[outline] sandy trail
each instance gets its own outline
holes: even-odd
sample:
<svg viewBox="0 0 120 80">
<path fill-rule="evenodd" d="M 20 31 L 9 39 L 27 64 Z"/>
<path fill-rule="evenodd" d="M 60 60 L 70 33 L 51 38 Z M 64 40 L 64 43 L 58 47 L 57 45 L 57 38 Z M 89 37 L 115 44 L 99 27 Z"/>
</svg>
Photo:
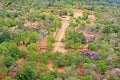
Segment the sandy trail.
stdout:
<svg viewBox="0 0 120 80">
<path fill-rule="evenodd" d="M 64 48 L 64 42 L 61 42 L 61 40 L 65 38 L 65 30 L 69 27 L 69 23 L 70 17 L 69 16 L 65 16 L 63 17 L 62 18 L 62 25 L 60 29 L 59 29 L 57 34 L 56 35 L 56 39 L 55 37 L 56 42 L 52 45 L 54 46 L 53 52 L 59 51 L 60 52 L 65 53 L 66 51 Z"/>
<path fill-rule="evenodd" d="M 96 18 L 93 11 L 91 11 L 91 15 L 88 15 L 89 20 L 90 18 L 90 22 L 93 26 L 95 23 Z"/>
<path fill-rule="evenodd" d="M 46 51 L 47 41 L 48 36 L 45 36 L 42 40 L 37 42 L 38 44 L 38 48 L 39 46 L 38 51 L 39 52 L 45 52 Z"/>
<path fill-rule="evenodd" d="M 51 71 L 54 71 L 53 66 L 53 65 L 52 61 L 48 61 L 47 66 Z"/>
<path fill-rule="evenodd" d="M 23 65 L 25 60 L 23 59 L 25 58 L 18 58 L 16 62 L 20 68 L 21 66 L 22 68 L 22 64 Z"/>
<path fill-rule="evenodd" d="M 80 17 L 78 16 L 82 17 L 83 15 L 83 10 L 78 9 L 74 9 L 73 11 L 75 19 L 76 18 Z"/>
</svg>

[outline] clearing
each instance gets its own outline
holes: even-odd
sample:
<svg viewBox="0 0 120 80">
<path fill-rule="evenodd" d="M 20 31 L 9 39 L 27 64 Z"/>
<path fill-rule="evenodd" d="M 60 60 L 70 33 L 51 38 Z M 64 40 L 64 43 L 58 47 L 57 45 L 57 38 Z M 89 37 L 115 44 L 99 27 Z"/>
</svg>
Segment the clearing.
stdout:
<svg viewBox="0 0 120 80">
<path fill-rule="evenodd" d="M 56 32 L 55 36 L 56 34 L 55 39 L 56 40 L 55 43 L 53 45 L 54 47 L 53 52 L 60 51 L 58 52 L 66 53 L 67 51 L 64 47 L 64 42 L 62 42 L 62 39 L 65 39 L 65 32 L 66 30 L 69 26 L 70 16 L 63 16 L 62 19 L 62 25 L 60 29 L 56 31 L 59 31 L 57 32 Z M 83 13 L 82 14 L 83 11 L 82 10 L 78 10 L 74 9 L 73 11 L 75 19 L 76 18 L 80 16 L 82 17 Z"/>
</svg>

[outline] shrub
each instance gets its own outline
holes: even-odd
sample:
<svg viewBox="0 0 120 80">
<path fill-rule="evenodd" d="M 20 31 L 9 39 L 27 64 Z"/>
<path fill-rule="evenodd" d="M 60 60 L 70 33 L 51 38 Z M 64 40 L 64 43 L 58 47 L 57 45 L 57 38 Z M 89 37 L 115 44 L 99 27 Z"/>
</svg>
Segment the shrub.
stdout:
<svg viewBox="0 0 120 80">
<path fill-rule="evenodd" d="M 65 65 L 65 61 L 64 56 L 59 56 L 57 60 L 57 63 L 58 67 L 61 67 Z"/>
<path fill-rule="evenodd" d="M 35 43 L 31 43 L 33 44 L 27 45 L 27 49 L 28 49 L 30 53 L 33 53 L 37 51 L 38 47 L 39 46 Z"/>
<path fill-rule="evenodd" d="M 53 48 L 53 47 L 52 43 L 48 43 L 46 49 L 47 51 L 51 51 Z"/>
<path fill-rule="evenodd" d="M 67 10 L 64 9 L 59 12 L 59 16 L 67 15 L 68 14 Z"/>
<path fill-rule="evenodd" d="M 50 42 L 54 43 L 55 41 L 55 37 L 52 35 L 51 34 L 48 38 L 49 42 Z"/>
<path fill-rule="evenodd" d="M 96 45 L 94 43 L 90 43 L 88 46 L 88 50 L 89 49 L 93 51 L 96 49 Z"/>
<path fill-rule="evenodd" d="M 72 16 L 73 18 L 74 14 L 71 10 L 70 12 L 70 16 Z"/>
<path fill-rule="evenodd" d="M 34 74 L 32 70 L 27 68 L 26 68 L 24 69 L 23 69 L 18 72 L 17 73 L 15 77 L 15 79 L 20 80 L 34 80 Z"/>
<path fill-rule="evenodd" d="M 65 43 L 65 48 L 67 49 L 71 47 L 71 44 L 68 42 Z"/>
<path fill-rule="evenodd" d="M 15 59 L 9 56 L 5 58 L 4 63 L 6 67 L 10 67 L 15 61 Z"/>
<path fill-rule="evenodd" d="M 102 32 L 108 34 L 111 32 L 111 28 L 108 26 L 107 26 L 103 28 Z"/>
<path fill-rule="evenodd" d="M 82 18 L 83 20 L 87 20 L 88 19 L 88 15 L 84 15 Z"/>
<path fill-rule="evenodd" d="M 11 40 L 11 36 L 9 32 L 3 32 L 0 36 L 0 43 L 2 43 L 4 41 L 10 41 Z"/>
<path fill-rule="evenodd" d="M 7 50 L 9 50 L 8 55 L 9 55 L 15 59 L 19 58 L 18 57 L 21 53 L 21 51 L 17 48 L 19 47 L 11 47 Z"/>
</svg>

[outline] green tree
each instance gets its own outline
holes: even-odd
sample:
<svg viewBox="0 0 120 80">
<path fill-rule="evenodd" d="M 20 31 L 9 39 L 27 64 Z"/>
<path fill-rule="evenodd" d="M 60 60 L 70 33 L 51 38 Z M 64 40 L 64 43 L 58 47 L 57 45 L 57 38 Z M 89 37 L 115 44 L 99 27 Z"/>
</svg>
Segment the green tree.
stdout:
<svg viewBox="0 0 120 80">
<path fill-rule="evenodd" d="M 53 46 L 51 42 L 49 44 L 48 42 L 46 49 L 47 51 L 51 51 L 53 48 Z"/>
<path fill-rule="evenodd" d="M 72 27 L 76 27 L 77 25 L 77 24 L 74 19 L 70 19 L 70 26 Z"/>
<path fill-rule="evenodd" d="M 30 53 L 34 53 L 37 52 L 38 48 L 38 47 L 37 43 L 32 43 L 29 45 L 27 45 L 27 51 L 28 49 Z"/>
<path fill-rule="evenodd" d="M 42 63 L 48 63 L 46 62 L 50 60 L 52 55 L 51 52 L 46 52 L 42 53 L 39 53 L 39 58 Z"/>
<path fill-rule="evenodd" d="M 5 80 L 13 80 L 10 76 L 8 78 L 7 76 Z"/>
<path fill-rule="evenodd" d="M 81 44 L 79 43 L 75 43 L 74 46 L 75 49 L 79 49 Z"/>
<path fill-rule="evenodd" d="M 98 68 L 103 75 L 106 71 L 107 67 L 107 66 L 105 61 L 103 60 L 98 60 L 100 61 L 96 61 L 95 63 Z"/>
<path fill-rule="evenodd" d="M 65 59 L 64 55 L 59 55 L 56 59 L 55 65 L 58 67 L 63 67 L 65 64 Z"/>
<path fill-rule="evenodd" d="M 36 42 L 40 36 L 40 34 L 34 31 L 30 31 L 29 33 L 28 31 L 28 35 L 31 41 L 32 40 L 34 42 Z"/>
<path fill-rule="evenodd" d="M 96 47 L 96 45 L 94 43 L 90 43 L 88 46 L 88 50 L 89 49 L 93 51 L 95 51 Z"/>
<path fill-rule="evenodd" d="M 0 36 L 0 43 L 2 43 L 4 41 L 10 41 L 11 40 L 11 36 L 9 32 L 3 32 Z"/>
<path fill-rule="evenodd" d="M 18 57 L 21 53 L 22 52 L 18 49 L 17 45 L 16 47 L 12 46 L 7 50 L 9 50 L 8 55 L 9 55 L 15 59 L 19 58 Z"/>
<path fill-rule="evenodd" d="M 15 59 L 9 56 L 5 58 L 4 63 L 6 67 L 10 67 L 15 61 Z"/>
<path fill-rule="evenodd" d="M 112 31 L 111 30 L 110 26 L 105 26 L 107 27 L 103 27 L 105 28 L 101 31 L 104 33 L 108 34 Z"/>
<path fill-rule="evenodd" d="M 41 73 L 38 79 L 39 80 L 54 80 L 55 78 L 55 76 L 50 74 L 51 73 L 48 73 L 44 74 L 46 73 Z"/>
<path fill-rule="evenodd" d="M 11 42 L 4 42 L 0 44 L 0 54 L 2 54 L 6 56 L 8 56 L 8 55 L 14 58 L 17 58 L 17 54 L 18 56 L 20 52 L 18 48 L 19 47 L 17 47 L 15 42 L 9 41 Z"/>
<path fill-rule="evenodd" d="M 18 72 L 17 73 L 15 77 L 15 79 L 20 80 L 34 80 L 34 73 L 31 69 L 27 68 L 26 68 L 24 69 L 23 69 Z"/>
<path fill-rule="evenodd" d="M 79 80 L 92 80 L 92 76 L 88 75 L 84 76 L 86 77 L 80 77 Z"/>
<path fill-rule="evenodd" d="M 54 43 L 55 41 L 55 37 L 52 35 L 48 36 L 49 43 L 50 42 Z"/>
<path fill-rule="evenodd" d="M 67 15 L 68 13 L 69 12 L 65 9 L 63 9 L 59 11 L 59 15 L 62 16 L 63 15 Z"/>
<path fill-rule="evenodd" d="M 70 11 L 70 16 L 72 16 L 73 18 L 74 14 L 73 11 Z"/>
<path fill-rule="evenodd" d="M 71 47 L 70 41 L 67 41 L 65 44 L 65 48 L 67 48 L 67 49 Z"/>
</svg>

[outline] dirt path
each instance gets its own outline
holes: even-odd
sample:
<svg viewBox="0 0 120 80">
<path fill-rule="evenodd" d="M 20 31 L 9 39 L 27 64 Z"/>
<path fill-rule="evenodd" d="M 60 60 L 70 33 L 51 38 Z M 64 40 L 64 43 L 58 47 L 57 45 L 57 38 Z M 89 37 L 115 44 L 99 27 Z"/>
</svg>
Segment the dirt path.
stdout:
<svg viewBox="0 0 120 80">
<path fill-rule="evenodd" d="M 90 22 L 93 26 L 95 23 L 95 19 L 96 19 L 95 15 L 93 11 L 89 12 L 92 14 L 90 15 L 88 15 L 89 20 L 90 18 Z"/>
<path fill-rule="evenodd" d="M 54 71 L 53 65 L 52 61 L 48 61 L 47 66 L 51 71 Z"/>
<path fill-rule="evenodd" d="M 48 36 L 45 36 L 42 40 L 37 42 L 38 44 L 38 48 L 39 46 L 38 51 L 39 52 L 45 52 L 46 51 L 47 41 Z"/>
<path fill-rule="evenodd" d="M 67 51 L 64 47 L 64 42 L 61 42 L 61 40 L 65 38 L 65 31 L 69 26 L 70 16 L 63 16 L 62 19 L 62 26 L 61 27 L 55 35 L 56 35 L 55 38 L 56 42 L 52 45 L 54 46 L 53 52 L 60 51 L 58 52 L 66 53 Z M 73 10 L 74 16 L 76 18 L 80 16 L 82 17 L 83 14 L 81 13 L 84 11 L 80 10 Z"/>
<path fill-rule="evenodd" d="M 83 10 L 75 9 L 73 11 L 75 19 L 76 18 L 80 17 L 78 16 L 82 17 L 83 15 Z"/>
<path fill-rule="evenodd" d="M 20 59 L 17 59 L 16 63 L 17 63 L 19 67 L 23 67 L 22 66 L 24 63 L 24 59 L 22 58 L 18 58 Z"/>
<path fill-rule="evenodd" d="M 65 68 L 66 67 L 59 67 L 58 70 L 59 73 L 63 72 Z"/>
<path fill-rule="evenodd" d="M 56 41 L 53 45 L 54 47 L 53 52 L 59 51 L 60 52 L 65 53 L 66 51 L 64 48 L 64 42 L 61 42 L 61 40 L 65 38 L 65 30 L 69 27 L 69 23 L 70 17 L 69 16 L 66 16 L 62 17 L 62 25 L 60 29 L 59 29 L 57 34 L 56 35 L 55 39 Z"/>
</svg>

